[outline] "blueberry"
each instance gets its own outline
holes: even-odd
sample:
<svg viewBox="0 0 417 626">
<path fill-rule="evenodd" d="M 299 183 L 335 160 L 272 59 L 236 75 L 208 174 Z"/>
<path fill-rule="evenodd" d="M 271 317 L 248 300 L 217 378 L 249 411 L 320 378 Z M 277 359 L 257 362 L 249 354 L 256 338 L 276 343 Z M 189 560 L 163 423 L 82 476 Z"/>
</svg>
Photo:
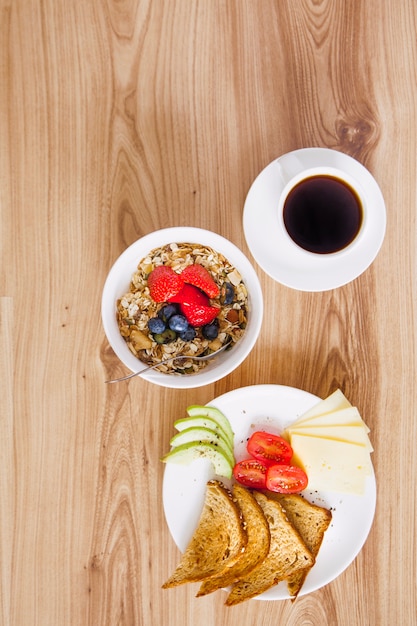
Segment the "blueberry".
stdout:
<svg viewBox="0 0 417 626">
<path fill-rule="evenodd" d="M 177 336 L 175 332 L 173 330 L 167 329 L 162 332 L 163 333 L 155 334 L 154 336 L 154 340 L 159 344 L 164 344 L 169 343 L 175 340 Z"/>
<path fill-rule="evenodd" d="M 195 329 L 191 326 L 190 325 L 187 329 L 182 332 L 179 333 L 180 338 L 184 341 L 191 341 L 196 337 L 196 333 Z"/>
<path fill-rule="evenodd" d="M 171 317 L 177 313 L 177 307 L 173 304 L 169 304 L 165 305 L 160 309 L 158 313 L 158 317 L 166 323 Z"/>
<path fill-rule="evenodd" d="M 170 329 L 176 332 L 184 332 L 188 327 L 188 322 L 186 318 L 182 315 L 178 314 L 176 314 L 171 317 L 170 318 L 168 322 L 169 326 Z"/>
<path fill-rule="evenodd" d="M 219 331 L 219 327 L 218 322 L 219 321 L 215 320 L 212 322 L 202 327 L 202 333 L 205 338 L 211 340 L 217 338 Z"/>
<path fill-rule="evenodd" d="M 149 331 L 153 334 L 160 334 L 164 332 L 166 328 L 166 325 L 164 321 L 158 317 L 154 317 L 154 318 L 149 319 L 148 324 Z"/>
<path fill-rule="evenodd" d="M 221 303 L 224 305 L 232 304 L 235 294 L 233 285 L 229 282 L 226 282 L 222 285 L 221 290 Z"/>
</svg>

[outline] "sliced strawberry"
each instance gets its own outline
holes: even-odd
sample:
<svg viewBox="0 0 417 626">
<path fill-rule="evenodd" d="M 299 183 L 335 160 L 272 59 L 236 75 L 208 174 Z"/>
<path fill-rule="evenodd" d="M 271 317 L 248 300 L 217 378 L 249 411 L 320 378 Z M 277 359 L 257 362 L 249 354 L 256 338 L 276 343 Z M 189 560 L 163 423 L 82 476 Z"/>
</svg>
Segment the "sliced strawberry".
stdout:
<svg viewBox="0 0 417 626">
<path fill-rule="evenodd" d="M 184 282 L 191 284 L 197 287 L 207 294 L 210 298 L 214 298 L 218 297 L 220 292 L 218 286 L 206 268 L 199 264 L 194 264 L 189 266 L 188 266 L 182 271 L 181 276 Z"/>
<path fill-rule="evenodd" d="M 180 275 L 175 272 L 171 267 L 162 265 L 152 270 L 148 277 L 148 285 L 152 299 L 156 302 L 165 302 L 170 298 L 176 295 L 181 289 L 184 283 Z"/>
<path fill-rule="evenodd" d="M 195 304 L 181 303 L 180 308 L 190 325 L 196 327 L 205 325 L 210 323 L 216 318 L 220 311 L 220 308 L 216 307 L 209 306 L 201 304 Z"/>
<path fill-rule="evenodd" d="M 209 299 L 207 295 L 198 288 L 192 285 L 186 283 L 177 294 L 169 298 L 169 302 L 178 303 L 196 304 L 209 305 Z"/>
</svg>

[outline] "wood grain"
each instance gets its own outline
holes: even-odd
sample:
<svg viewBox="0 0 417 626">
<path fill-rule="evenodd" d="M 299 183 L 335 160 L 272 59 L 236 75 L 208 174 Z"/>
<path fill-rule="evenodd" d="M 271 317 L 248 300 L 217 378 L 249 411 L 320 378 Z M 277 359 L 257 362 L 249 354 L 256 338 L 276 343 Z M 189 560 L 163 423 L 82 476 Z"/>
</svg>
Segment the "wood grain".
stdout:
<svg viewBox="0 0 417 626">
<path fill-rule="evenodd" d="M 417 510 L 414 482 L 416 471 L 416 334 L 417 8 L 414 1 L 340 0 L 72 0 L 0 0 L 0 338 L 2 468 L 0 474 L 0 623 L 5 626 L 203 625 L 307 624 L 349 626 L 415 624 L 417 602 L 415 545 Z M 377 515 L 367 543 L 353 563 L 330 585 L 295 602 L 255 602 L 226 610 L 221 592 L 196 600 L 193 586 L 163 591 L 161 587 L 180 557 L 166 527 L 161 500 L 163 469 L 159 459 L 168 446 L 173 422 L 189 403 L 203 403 L 233 388 L 261 383 L 288 384 L 323 396 L 340 386 L 371 427 L 378 489 Z M 126 372 L 106 342 L 100 320 L 100 296 L 107 272 L 119 254 L 138 237 L 164 226 L 195 225 L 222 233 L 249 254 L 242 228 L 242 206 L 253 179 L 271 160 L 290 150 L 310 146 L 330 147 L 352 155 L 369 168 L 381 186 L 387 206 L 388 226 L 384 244 L 375 262 L 362 276 L 343 288 L 323 293 L 299 293 L 276 283 L 257 267 L 264 292 L 266 314 L 261 334 L 253 352 L 237 370 L 216 384 L 194 390 L 175 391 L 155 387 L 139 379 L 125 385 L 104 387 L 104 379 Z"/>
<path fill-rule="evenodd" d="M 9 297 L 0 297 L 0 341 L 1 348 L 0 371 L 0 391 L 2 400 L 1 409 L 1 439 L 4 450 L 2 468 L 0 475 L 0 550 L 2 562 L 0 583 L 2 591 L 0 606 L 0 619 L 2 624 L 6 624 L 10 615 L 11 579 L 10 575 L 13 559 L 12 547 L 13 543 L 15 502 L 14 497 L 16 487 L 15 483 L 13 449 L 14 406 L 14 354 L 13 327 L 13 300 Z"/>
</svg>

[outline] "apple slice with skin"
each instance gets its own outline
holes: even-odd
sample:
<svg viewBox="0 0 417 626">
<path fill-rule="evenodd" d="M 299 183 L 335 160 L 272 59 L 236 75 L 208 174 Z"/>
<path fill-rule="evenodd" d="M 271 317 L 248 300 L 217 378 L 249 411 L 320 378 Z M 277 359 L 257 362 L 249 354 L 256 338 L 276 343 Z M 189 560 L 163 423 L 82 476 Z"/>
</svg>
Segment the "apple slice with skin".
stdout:
<svg viewBox="0 0 417 626">
<path fill-rule="evenodd" d="M 233 449 L 234 441 L 234 434 L 231 428 L 229 421 L 226 417 L 221 411 L 214 407 L 210 406 L 191 405 L 187 408 L 187 412 L 190 417 L 194 417 L 198 416 L 203 417 L 208 417 L 212 419 L 217 422 L 226 433 L 230 444 Z"/>
<path fill-rule="evenodd" d="M 177 447 L 190 442 L 209 443 L 217 447 L 226 457 L 231 465 L 234 466 L 235 462 L 234 456 L 229 444 L 221 435 L 210 429 L 205 427 L 190 427 L 192 428 L 187 428 L 179 432 L 171 438 L 170 445 L 173 447 Z"/>
<path fill-rule="evenodd" d="M 207 428 L 213 431 L 224 439 L 228 444 L 231 452 L 233 453 L 233 443 L 230 443 L 230 436 L 216 421 L 209 417 L 205 416 L 197 416 L 195 417 L 187 417 L 179 419 L 174 422 L 174 428 L 179 431 L 191 428 Z"/>
<path fill-rule="evenodd" d="M 194 441 L 183 444 L 174 448 L 161 459 L 165 463 L 170 462 L 185 465 L 189 465 L 194 461 L 201 458 L 209 460 L 212 464 L 216 475 L 227 478 L 231 478 L 233 466 L 229 462 L 226 456 L 214 445 L 210 443 Z"/>
</svg>

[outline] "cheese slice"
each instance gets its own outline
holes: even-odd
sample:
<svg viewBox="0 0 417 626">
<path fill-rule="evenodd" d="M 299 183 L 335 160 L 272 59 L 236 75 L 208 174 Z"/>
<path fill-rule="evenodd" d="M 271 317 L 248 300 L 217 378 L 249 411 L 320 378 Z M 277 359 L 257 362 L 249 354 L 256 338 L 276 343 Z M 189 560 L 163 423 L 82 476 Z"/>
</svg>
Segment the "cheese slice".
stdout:
<svg viewBox="0 0 417 626">
<path fill-rule="evenodd" d="M 300 423 L 305 420 L 323 415 L 337 411 L 341 409 L 353 407 L 340 389 L 338 389 L 325 399 L 320 401 L 305 413 L 301 415 L 299 419 L 294 423 Z"/>
<path fill-rule="evenodd" d="M 290 437 L 295 434 L 306 435 L 328 439 L 349 442 L 358 445 L 365 446 L 369 452 L 373 452 L 373 447 L 365 430 L 362 425 L 356 426 L 343 426 L 336 425 L 325 427 L 324 426 L 312 427 L 295 428 L 289 427 L 288 432 Z"/>
<path fill-rule="evenodd" d="M 289 429 L 296 428 L 307 428 L 319 426 L 332 426 L 339 425 L 350 426 L 359 425 L 365 428 L 366 432 L 370 432 L 370 430 L 361 417 L 357 407 L 350 407 L 348 408 L 342 409 L 332 412 L 303 420 L 298 420 L 292 423 L 289 427 Z"/>
<path fill-rule="evenodd" d="M 365 446 L 358 445 L 346 442 L 305 435 L 293 434 L 290 441 L 294 453 L 293 462 L 303 468 L 308 477 L 308 489 L 322 491 L 332 491 L 362 495 L 365 489 L 366 479 L 373 471 L 369 453 Z"/>
</svg>

